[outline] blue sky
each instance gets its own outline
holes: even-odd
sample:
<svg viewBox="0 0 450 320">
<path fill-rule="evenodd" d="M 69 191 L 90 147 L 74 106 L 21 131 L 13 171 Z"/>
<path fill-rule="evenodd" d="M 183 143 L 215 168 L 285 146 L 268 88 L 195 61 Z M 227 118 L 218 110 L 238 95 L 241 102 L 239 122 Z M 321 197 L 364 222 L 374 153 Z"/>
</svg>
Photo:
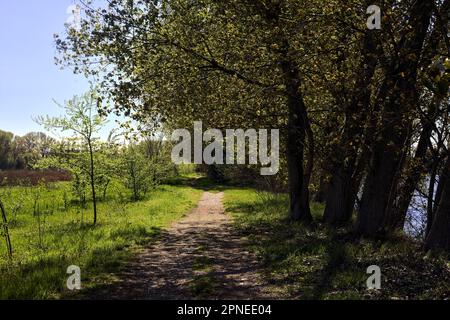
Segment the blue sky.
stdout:
<svg viewBox="0 0 450 320">
<path fill-rule="evenodd" d="M 42 130 L 39 125 L 33 122 L 32 117 L 40 115 L 60 115 L 62 110 L 53 103 L 53 99 L 61 103 L 75 95 L 81 94 L 89 89 L 89 83 L 83 76 L 75 75 L 69 70 L 62 70 L 54 64 L 54 58 L 56 51 L 53 41 L 53 33 L 64 33 L 64 24 L 69 17 L 67 9 L 74 2 L 71 0 L 0 0 L 0 129 L 20 135 L 33 131 Z"/>
</svg>

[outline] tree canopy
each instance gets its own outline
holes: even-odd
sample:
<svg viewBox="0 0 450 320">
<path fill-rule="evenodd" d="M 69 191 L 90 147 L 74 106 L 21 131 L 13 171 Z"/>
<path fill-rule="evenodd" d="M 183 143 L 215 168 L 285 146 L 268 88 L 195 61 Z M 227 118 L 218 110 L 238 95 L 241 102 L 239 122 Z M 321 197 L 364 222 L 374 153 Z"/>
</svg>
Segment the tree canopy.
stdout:
<svg viewBox="0 0 450 320">
<path fill-rule="evenodd" d="M 130 116 L 144 124 L 155 123 L 171 128 L 181 128 L 200 120 L 210 127 L 222 129 L 237 127 L 269 127 L 282 129 L 283 160 L 290 200 L 291 218 L 311 222 L 309 210 L 310 192 L 325 194 L 326 208 L 324 218 L 331 226 L 350 222 L 355 208 L 357 212 L 356 232 L 363 235 L 373 235 L 403 228 L 412 196 L 424 180 L 424 175 L 431 175 L 431 184 L 441 184 L 445 160 L 448 156 L 448 140 L 449 39 L 448 35 L 449 1 L 426 0 L 422 1 L 381 1 L 381 29 L 369 29 L 367 25 L 369 1 L 308 1 L 280 0 L 236 1 L 191 0 L 128 1 L 110 0 L 104 8 L 93 1 L 81 2 L 84 15 L 79 29 L 68 28 L 66 36 L 56 36 L 59 63 L 97 79 L 104 94 L 114 100 L 115 105 L 107 111 Z M 429 225 L 439 211 L 435 193 L 429 191 Z"/>
</svg>

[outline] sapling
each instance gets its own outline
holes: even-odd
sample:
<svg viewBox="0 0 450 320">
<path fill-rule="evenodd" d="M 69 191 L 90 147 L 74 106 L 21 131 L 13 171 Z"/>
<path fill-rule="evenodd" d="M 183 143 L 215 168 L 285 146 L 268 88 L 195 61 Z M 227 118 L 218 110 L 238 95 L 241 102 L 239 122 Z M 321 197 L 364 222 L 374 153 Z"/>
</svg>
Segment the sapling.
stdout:
<svg viewBox="0 0 450 320">
<path fill-rule="evenodd" d="M 3 233 L 6 243 L 7 250 L 8 256 L 9 259 L 12 260 L 13 254 L 12 246 L 9 231 L 8 226 L 8 222 L 6 212 L 3 203 L 0 198 L 0 209 L 2 217 L 2 225 Z"/>
</svg>

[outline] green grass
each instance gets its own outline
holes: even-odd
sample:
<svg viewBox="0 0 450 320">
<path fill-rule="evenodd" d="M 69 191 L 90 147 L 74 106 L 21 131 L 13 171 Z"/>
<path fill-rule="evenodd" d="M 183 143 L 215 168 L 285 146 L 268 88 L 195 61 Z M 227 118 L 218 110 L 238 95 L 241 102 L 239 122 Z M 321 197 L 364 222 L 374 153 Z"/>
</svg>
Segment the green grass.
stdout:
<svg viewBox="0 0 450 320">
<path fill-rule="evenodd" d="M 82 209 L 70 196 L 70 183 L 60 183 L 44 187 L 26 187 L 0 188 L 0 195 L 7 209 L 14 255 L 12 263 L 7 260 L 5 243 L 0 238 L 0 299 L 57 299 L 75 297 L 66 288 L 67 266 L 78 265 L 82 272 L 82 287 L 88 289 L 114 281 L 114 275 L 130 261 L 140 247 L 149 243 L 169 224 L 179 219 L 195 206 L 204 190 L 225 192 L 225 209 L 234 216 L 235 226 L 241 233 L 249 238 L 249 249 L 256 252 L 264 267 L 262 276 L 270 283 L 276 297 L 292 299 L 438 299 L 449 298 L 450 286 L 450 267 L 447 258 L 427 256 L 421 249 L 419 244 L 402 237 L 376 241 L 356 239 L 345 227 L 332 232 L 320 223 L 323 207 L 318 204 L 312 204 L 312 212 L 317 224 L 311 229 L 287 219 L 287 196 L 256 192 L 251 189 L 215 186 L 206 179 L 192 174 L 173 184 L 162 186 L 148 194 L 145 200 L 134 203 L 128 201 L 130 194 L 117 183 L 112 186 L 107 198 L 99 203 L 98 226 L 92 227 L 92 208 Z M 191 292 L 197 297 L 208 296 L 215 292 L 217 285 L 212 276 L 211 259 L 202 254 L 207 248 L 199 247 L 196 252 L 199 256 L 194 263 L 193 270 L 195 275 L 189 285 Z M 367 268 L 371 265 L 379 265 L 382 271 L 382 291 L 370 291 L 366 290 Z M 40 216 L 33 215 L 33 203 L 39 191 Z"/>
<path fill-rule="evenodd" d="M 111 189 L 108 198 L 98 204 L 98 226 L 92 227 L 92 210 L 89 206 L 83 210 L 70 196 L 70 183 L 59 183 L 46 187 L 18 187 L 0 189 L 0 193 L 7 209 L 10 225 L 10 232 L 14 253 L 12 262 L 7 261 L 5 241 L 0 242 L 0 299 L 57 299 L 72 296 L 66 288 L 67 275 L 66 270 L 71 265 L 80 266 L 82 274 L 82 288 L 89 288 L 109 282 L 113 274 L 120 270 L 134 255 L 135 249 L 152 241 L 159 232 L 173 222 L 179 219 L 197 204 L 202 192 L 187 186 L 162 186 L 149 193 L 144 201 L 133 203 L 127 200 L 131 197 L 126 190 L 117 183 Z M 39 191 L 40 218 L 33 214 L 34 200 Z"/>
<path fill-rule="evenodd" d="M 317 223 L 315 227 L 309 228 L 299 223 L 294 223 L 288 220 L 288 198 L 283 195 L 277 196 L 248 189 L 226 189 L 225 194 L 225 206 L 227 211 L 233 215 L 236 227 L 241 233 L 249 238 L 250 249 L 256 253 L 264 266 L 263 277 L 272 285 L 275 296 L 290 299 L 444 299 L 450 296 L 450 265 L 445 257 L 431 257 L 421 250 L 420 245 L 402 236 L 382 241 L 358 239 L 353 236 L 350 230 L 344 228 L 332 232 L 319 222 L 324 208 L 319 204 L 312 204 L 312 212 Z M 382 272 L 382 287 L 380 291 L 367 290 L 366 281 L 369 276 L 366 272 L 370 265 L 378 265 Z"/>
</svg>

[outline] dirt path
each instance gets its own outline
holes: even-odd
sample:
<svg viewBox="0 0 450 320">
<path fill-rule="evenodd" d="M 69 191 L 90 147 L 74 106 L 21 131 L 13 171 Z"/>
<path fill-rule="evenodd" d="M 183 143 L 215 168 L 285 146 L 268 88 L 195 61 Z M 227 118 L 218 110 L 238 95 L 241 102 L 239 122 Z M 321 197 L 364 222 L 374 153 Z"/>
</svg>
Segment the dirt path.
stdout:
<svg viewBox="0 0 450 320">
<path fill-rule="evenodd" d="M 265 290 L 266 285 L 262 284 L 257 272 L 259 267 L 255 257 L 244 249 L 244 240 L 233 230 L 231 218 L 225 214 L 222 203 L 223 193 L 216 194 L 205 192 L 197 207 L 187 216 L 175 224 L 166 232 L 162 235 L 160 240 L 143 251 L 135 262 L 128 267 L 119 277 L 120 281 L 112 285 L 97 290 L 92 298 L 103 299 L 194 299 L 198 298 L 207 299 L 264 299 L 269 297 Z"/>
</svg>

